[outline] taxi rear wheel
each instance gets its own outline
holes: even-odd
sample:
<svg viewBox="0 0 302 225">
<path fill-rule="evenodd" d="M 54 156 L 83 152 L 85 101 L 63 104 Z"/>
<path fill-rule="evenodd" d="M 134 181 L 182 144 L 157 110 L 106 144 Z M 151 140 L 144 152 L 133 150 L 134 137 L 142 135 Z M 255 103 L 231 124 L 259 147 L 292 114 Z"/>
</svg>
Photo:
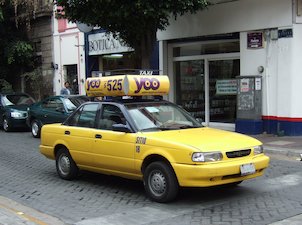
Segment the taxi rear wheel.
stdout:
<svg viewBox="0 0 302 225">
<path fill-rule="evenodd" d="M 56 167 L 58 175 L 63 179 L 67 180 L 71 180 L 75 178 L 77 176 L 78 172 L 78 168 L 71 156 L 69 152 L 65 149 L 63 148 L 59 150 L 56 155 Z"/>
<path fill-rule="evenodd" d="M 172 201 L 177 195 L 179 187 L 177 179 L 173 170 L 170 166 L 163 162 L 157 161 L 159 162 L 154 162 L 148 165 L 144 173 L 144 184 L 145 190 L 148 196 L 153 200 L 157 202 L 162 202 L 160 203 Z"/>
</svg>

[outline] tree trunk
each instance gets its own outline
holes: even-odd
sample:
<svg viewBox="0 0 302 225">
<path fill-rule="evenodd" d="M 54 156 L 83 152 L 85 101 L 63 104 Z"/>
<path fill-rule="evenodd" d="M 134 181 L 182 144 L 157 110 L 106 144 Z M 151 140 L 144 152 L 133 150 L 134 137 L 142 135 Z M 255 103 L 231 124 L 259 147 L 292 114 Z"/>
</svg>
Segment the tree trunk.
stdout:
<svg viewBox="0 0 302 225">
<path fill-rule="evenodd" d="M 139 56 L 141 60 L 141 68 L 144 69 L 150 69 L 150 67 L 151 57 L 154 49 L 154 45 L 156 40 L 156 29 L 154 29 L 150 31 L 147 31 L 143 37 L 142 37 L 139 48 Z"/>
<path fill-rule="evenodd" d="M 146 54 L 142 54 L 141 59 L 141 68 L 144 69 L 150 69 L 150 64 L 151 56 L 150 56 Z"/>
</svg>

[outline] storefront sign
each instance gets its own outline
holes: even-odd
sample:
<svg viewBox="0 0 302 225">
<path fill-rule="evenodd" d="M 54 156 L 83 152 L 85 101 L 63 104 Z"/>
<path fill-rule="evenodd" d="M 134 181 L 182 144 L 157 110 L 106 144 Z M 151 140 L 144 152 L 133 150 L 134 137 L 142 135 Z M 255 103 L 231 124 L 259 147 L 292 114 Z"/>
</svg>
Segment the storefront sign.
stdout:
<svg viewBox="0 0 302 225">
<path fill-rule="evenodd" d="M 133 49 L 124 45 L 118 40 L 114 38 L 112 34 L 106 34 L 104 31 L 103 33 L 91 34 L 88 37 L 88 45 L 89 55 L 100 55 L 118 53 L 133 51 Z"/>
<path fill-rule="evenodd" d="M 291 29 L 281 29 L 283 30 L 278 30 L 278 38 L 292 38 L 293 36 L 293 30 Z"/>
<path fill-rule="evenodd" d="M 237 80 L 235 79 L 230 79 L 228 80 L 217 80 L 216 83 L 216 94 L 219 95 L 236 95 L 237 93 Z"/>
<path fill-rule="evenodd" d="M 262 87 L 261 82 L 261 78 L 255 78 L 255 90 L 261 90 L 261 85 Z"/>
<path fill-rule="evenodd" d="M 248 33 L 247 36 L 247 47 L 250 48 L 263 48 L 263 32 L 251 32 L 253 33 Z"/>
<path fill-rule="evenodd" d="M 250 91 L 249 84 L 249 79 L 241 79 L 240 82 L 240 92 L 249 92 Z"/>
</svg>

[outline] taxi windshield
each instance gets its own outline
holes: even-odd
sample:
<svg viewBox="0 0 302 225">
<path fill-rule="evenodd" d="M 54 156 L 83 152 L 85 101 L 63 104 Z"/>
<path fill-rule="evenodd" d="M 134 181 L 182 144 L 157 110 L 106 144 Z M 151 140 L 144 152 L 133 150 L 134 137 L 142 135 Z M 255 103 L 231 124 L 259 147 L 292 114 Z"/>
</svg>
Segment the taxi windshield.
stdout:
<svg viewBox="0 0 302 225">
<path fill-rule="evenodd" d="M 160 103 L 154 102 L 156 103 L 139 103 L 127 105 L 128 111 L 138 129 L 141 131 L 169 130 L 181 129 L 201 127 L 202 125 L 196 121 L 193 117 L 183 110 L 175 105 L 163 102 L 164 103 Z"/>
</svg>

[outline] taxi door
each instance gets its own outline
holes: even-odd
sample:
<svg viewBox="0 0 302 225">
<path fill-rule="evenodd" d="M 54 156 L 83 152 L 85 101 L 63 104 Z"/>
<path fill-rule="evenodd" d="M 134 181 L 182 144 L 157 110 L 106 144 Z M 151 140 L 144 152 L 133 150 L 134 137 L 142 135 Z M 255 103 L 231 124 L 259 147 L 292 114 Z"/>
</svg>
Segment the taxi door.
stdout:
<svg viewBox="0 0 302 225">
<path fill-rule="evenodd" d="M 95 120 L 98 108 L 99 103 L 94 103 L 92 104 L 87 104 L 81 107 L 67 122 L 67 126 L 63 126 L 64 128 L 64 139 L 68 145 L 69 150 L 72 157 L 78 166 L 83 167 L 87 166 L 90 167 L 96 166 L 94 164 L 93 146 L 92 144 L 94 140 Z"/>
<path fill-rule="evenodd" d="M 101 109 L 100 118 L 97 124 L 98 124 L 98 129 L 95 130 L 94 135 L 93 149 L 95 156 L 94 160 L 97 167 L 105 171 L 116 173 L 125 175 L 134 173 L 134 162 L 135 146 L 136 134 L 131 133 L 119 132 L 112 130 L 112 124 L 126 124 L 125 118 L 122 112 L 118 106 L 111 104 L 103 104 Z"/>
</svg>

